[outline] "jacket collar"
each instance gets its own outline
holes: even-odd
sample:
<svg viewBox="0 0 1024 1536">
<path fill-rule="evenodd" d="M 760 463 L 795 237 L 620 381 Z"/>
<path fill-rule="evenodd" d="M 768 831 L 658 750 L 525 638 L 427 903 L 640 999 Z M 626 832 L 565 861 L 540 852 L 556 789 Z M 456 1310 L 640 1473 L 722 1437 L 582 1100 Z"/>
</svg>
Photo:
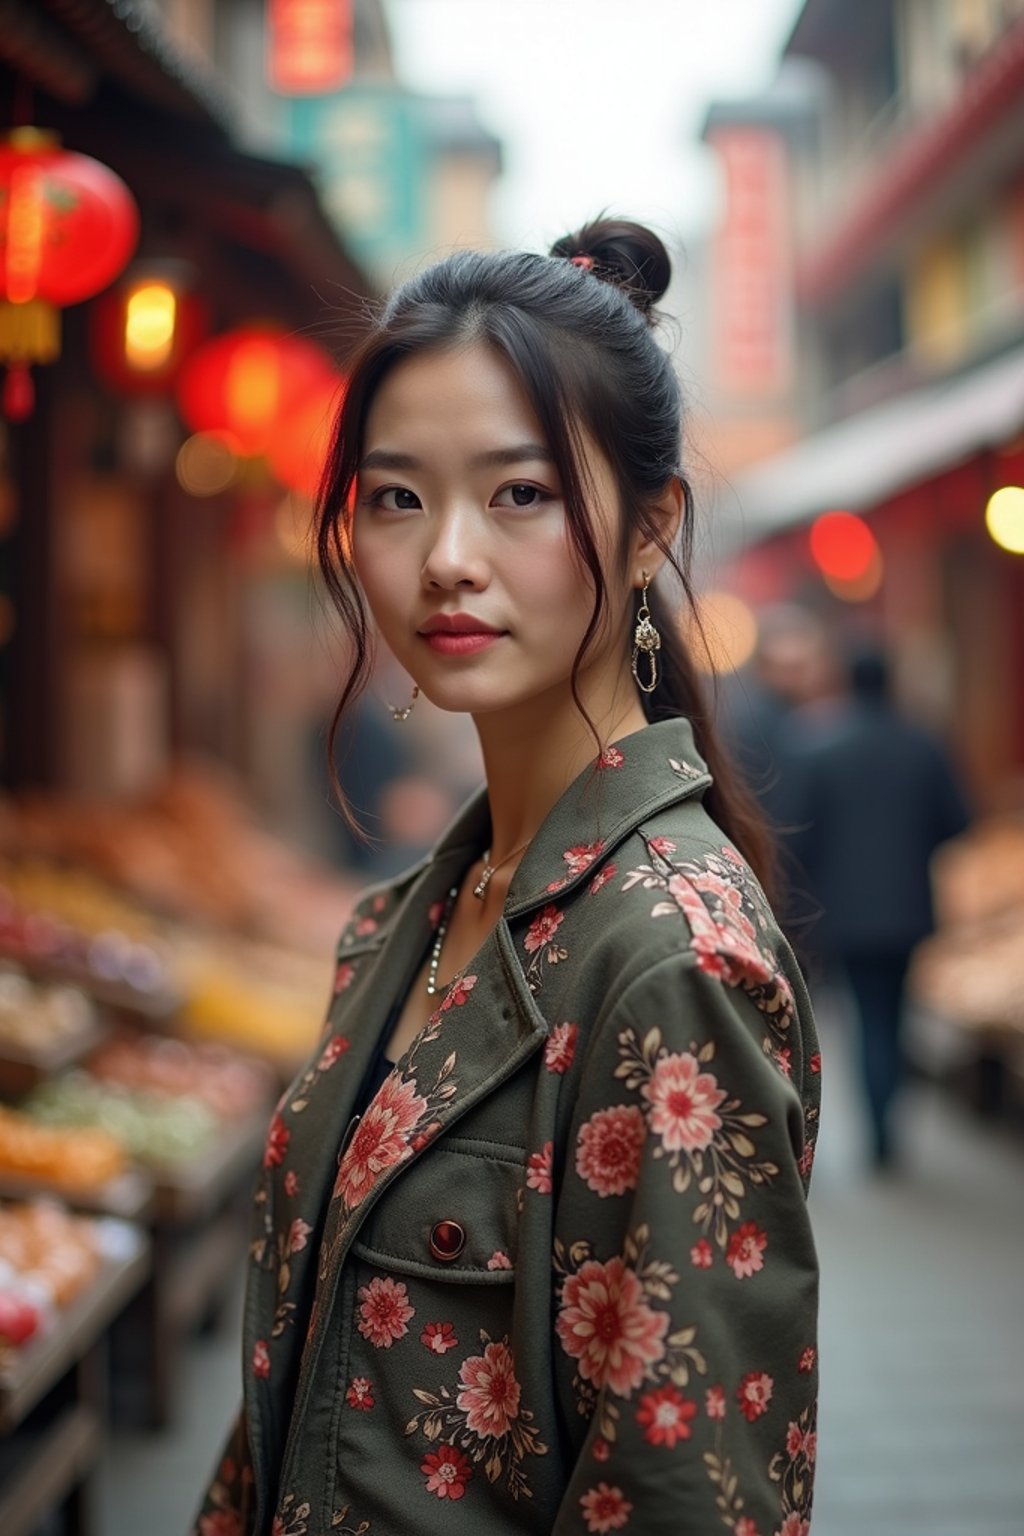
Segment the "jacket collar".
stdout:
<svg viewBox="0 0 1024 1536">
<path fill-rule="evenodd" d="M 557 801 L 529 845 L 510 885 L 503 914 L 508 921 L 550 902 L 553 896 L 568 892 L 588 876 L 590 867 L 658 810 L 707 789 L 712 778 L 694 743 L 692 727 L 687 718 L 675 717 L 651 724 L 611 745 L 584 770 Z M 486 789 L 481 789 L 470 799 L 433 850 L 432 861 L 449 869 L 465 868 L 488 843 L 491 823 Z"/>
</svg>

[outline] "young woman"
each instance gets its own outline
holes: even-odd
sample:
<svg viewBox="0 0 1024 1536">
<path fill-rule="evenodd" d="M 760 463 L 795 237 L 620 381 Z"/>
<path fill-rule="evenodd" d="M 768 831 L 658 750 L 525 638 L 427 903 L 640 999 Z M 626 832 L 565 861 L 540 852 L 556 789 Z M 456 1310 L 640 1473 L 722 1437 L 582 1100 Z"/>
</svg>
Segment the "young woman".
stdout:
<svg viewBox="0 0 1024 1536">
<path fill-rule="evenodd" d="M 764 840 L 717 751 L 666 577 L 675 572 L 689 601 L 690 490 L 681 472 L 679 386 L 649 322 L 670 275 L 665 247 L 640 226 L 603 220 L 558 243 L 550 256 L 462 253 L 443 260 L 395 293 L 353 366 L 319 509 L 319 560 L 357 658 L 336 716 L 366 683 L 369 619 L 411 678 L 412 698 L 474 717 L 487 779 L 428 860 L 362 899 L 339 941 L 335 987 L 321 1044 L 277 1108 L 266 1145 L 246 1303 L 244 1408 L 195 1525 L 200 1535 L 510 1536 L 519 1532 L 806 1536 L 814 1472 L 817 1266 L 805 1200 L 818 1114 L 818 1050 L 803 983 L 751 866 L 765 870 Z"/>
</svg>

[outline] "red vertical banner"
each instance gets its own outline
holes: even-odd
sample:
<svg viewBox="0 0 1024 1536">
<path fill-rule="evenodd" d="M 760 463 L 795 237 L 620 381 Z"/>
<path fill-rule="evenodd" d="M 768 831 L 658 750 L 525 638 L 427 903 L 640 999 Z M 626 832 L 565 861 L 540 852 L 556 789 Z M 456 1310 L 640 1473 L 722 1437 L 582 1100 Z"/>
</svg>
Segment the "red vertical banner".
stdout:
<svg viewBox="0 0 1024 1536">
<path fill-rule="evenodd" d="M 326 94 L 342 87 L 350 80 L 353 70 L 353 0 L 267 0 L 266 21 L 266 62 L 268 83 L 273 91 L 283 95 L 311 95 Z"/>
<path fill-rule="evenodd" d="M 789 193 L 786 151 L 776 132 L 747 125 L 716 129 L 710 140 L 722 166 L 725 188 L 725 210 L 712 245 L 713 311 L 713 357 L 717 385 L 727 396 L 768 400 L 784 395 L 792 383 L 791 255 Z"/>
</svg>

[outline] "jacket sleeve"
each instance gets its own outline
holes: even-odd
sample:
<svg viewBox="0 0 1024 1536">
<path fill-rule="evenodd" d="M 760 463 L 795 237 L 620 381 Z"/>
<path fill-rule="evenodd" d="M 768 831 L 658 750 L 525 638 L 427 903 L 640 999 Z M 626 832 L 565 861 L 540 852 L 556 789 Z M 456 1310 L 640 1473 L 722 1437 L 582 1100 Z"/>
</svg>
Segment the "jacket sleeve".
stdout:
<svg viewBox="0 0 1024 1536">
<path fill-rule="evenodd" d="M 767 985 L 690 951 L 662 960 L 629 987 L 598 1031 L 584 1063 L 556 1216 L 555 1368 L 560 1406 L 579 1449 L 555 1527 L 556 1536 L 622 1530 L 662 1536 L 730 1530 L 737 1536 L 808 1536 L 815 1458 L 817 1263 L 805 1200 L 817 1111 L 817 1045 L 809 1009 L 799 1015 L 792 989 L 780 972 Z"/>
<path fill-rule="evenodd" d="M 239 1410 L 191 1529 L 190 1536 L 250 1536 L 254 1529 L 253 1473 L 248 1444 L 244 1404 Z"/>
</svg>

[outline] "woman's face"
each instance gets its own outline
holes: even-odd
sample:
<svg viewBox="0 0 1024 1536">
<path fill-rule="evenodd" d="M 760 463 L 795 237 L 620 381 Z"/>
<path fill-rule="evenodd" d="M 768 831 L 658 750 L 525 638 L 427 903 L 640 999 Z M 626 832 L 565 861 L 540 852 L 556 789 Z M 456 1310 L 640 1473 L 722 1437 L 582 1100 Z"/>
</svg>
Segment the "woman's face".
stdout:
<svg viewBox="0 0 1024 1536">
<path fill-rule="evenodd" d="M 353 529 L 353 562 L 383 639 L 429 699 L 443 709 L 481 714 L 513 707 L 557 690 L 568 695 L 572 664 L 593 610 L 593 587 L 569 540 L 560 481 L 531 405 L 508 366 L 491 348 L 480 344 L 416 356 L 396 366 L 381 385 L 368 415 Z M 616 574 L 614 557 L 619 523 L 613 477 L 603 456 L 591 449 L 586 457 L 591 485 L 589 511 L 608 586 L 609 611 L 614 617 L 590 652 L 583 676 L 604 667 L 617 676 L 628 667 L 624 633 L 629 607 L 629 574 Z"/>
</svg>

